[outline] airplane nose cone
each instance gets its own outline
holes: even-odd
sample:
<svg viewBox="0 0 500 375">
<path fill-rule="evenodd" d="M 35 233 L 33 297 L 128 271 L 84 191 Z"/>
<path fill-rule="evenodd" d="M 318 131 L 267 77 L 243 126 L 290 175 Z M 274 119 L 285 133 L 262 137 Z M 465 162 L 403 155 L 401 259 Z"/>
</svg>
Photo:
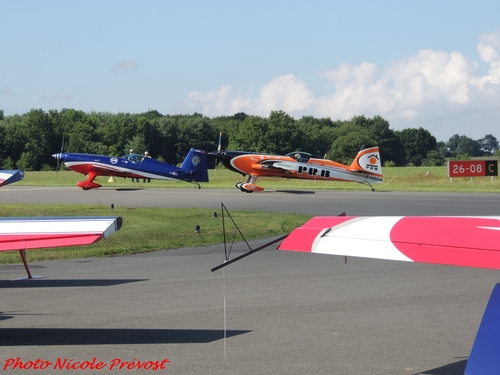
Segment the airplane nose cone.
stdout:
<svg viewBox="0 0 500 375">
<path fill-rule="evenodd" d="M 57 159 L 60 159 L 61 155 L 60 153 L 55 153 L 57 154 L 52 154 L 52 158 L 53 157 Z"/>
</svg>

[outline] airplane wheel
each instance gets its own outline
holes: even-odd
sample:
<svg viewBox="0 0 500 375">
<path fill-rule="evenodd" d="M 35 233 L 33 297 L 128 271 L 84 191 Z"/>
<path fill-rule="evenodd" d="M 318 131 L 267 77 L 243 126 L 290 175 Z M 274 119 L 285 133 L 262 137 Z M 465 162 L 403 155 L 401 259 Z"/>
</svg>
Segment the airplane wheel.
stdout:
<svg viewBox="0 0 500 375">
<path fill-rule="evenodd" d="M 375 188 L 372 187 L 371 190 L 373 193 L 375 190 Z"/>
</svg>

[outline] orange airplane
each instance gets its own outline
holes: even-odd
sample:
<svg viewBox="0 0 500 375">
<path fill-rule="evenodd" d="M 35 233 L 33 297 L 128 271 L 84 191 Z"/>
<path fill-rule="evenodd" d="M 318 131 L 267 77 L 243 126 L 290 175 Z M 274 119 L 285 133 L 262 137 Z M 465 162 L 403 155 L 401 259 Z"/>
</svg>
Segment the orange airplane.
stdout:
<svg viewBox="0 0 500 375">
<path fill-rule="evenodd" d="M 258 177 L 276 177 L 333 181 L 346 181 L 363 183 L 368 185 L 374 191 L 372 183 L 383 183 L 381 162 L 378 146 L 360 150 L 350 166 L 349 166 L 305 152 L 299 151 L 290 153 L 284 156 L 238 151 L 220 150 L 220 146 L 217 151 L 210 152 L 209 155 L 219 161 L 228 169 L 248 177 L 245 182 L 239 182 L 234 185 L 242 191 L 248 193 L 265 190 L 260 186 L 254 184 Z"/>
</svg>

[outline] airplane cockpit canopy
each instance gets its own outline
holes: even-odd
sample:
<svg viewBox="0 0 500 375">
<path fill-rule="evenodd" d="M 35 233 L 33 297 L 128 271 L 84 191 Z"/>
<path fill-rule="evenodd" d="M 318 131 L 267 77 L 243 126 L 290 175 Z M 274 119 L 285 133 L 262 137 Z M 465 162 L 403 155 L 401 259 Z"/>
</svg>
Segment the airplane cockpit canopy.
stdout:
<svg viewBox="0 0 500 375">
<path fill-rule="evenodd" d="M 132 163 L 137 164 L 141 164 L 144 158 L 144 156 L 140 154 L 127 154 L 122 157 L 122 158 Z"/>
<path fill-rule="evenodd" d="M 316 155 L 309 153 L 301 151 L 294 151 L 296 152 L 292 152 L 285 155 L 298 161 L 299 162 L 307 163 L 308 162 L 310 158 L 323 159 L 321 156 Z"/>
</svg>

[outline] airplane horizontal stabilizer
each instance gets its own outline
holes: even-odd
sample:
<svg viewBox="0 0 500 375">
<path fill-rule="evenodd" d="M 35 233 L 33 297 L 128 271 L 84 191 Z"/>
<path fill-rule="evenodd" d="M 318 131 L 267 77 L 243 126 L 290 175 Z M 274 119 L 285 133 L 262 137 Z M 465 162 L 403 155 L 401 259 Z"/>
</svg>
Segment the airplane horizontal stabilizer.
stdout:
<svg viewBox="0 0 500 375">
<path fill-rule="evenodd" d="M 24 171 L 18 170 L 0 170 L 0 187 L 6 185 L 22 180 L 24 177 Z"/>
<path fill-rule="evenodd" d="M 500 217 L 436 217 L 399 216 L 397 217 L 315 217 L 291 233 L 278 248 L 282 250 L 311 252 L 328 254 L 393 260 L 500 269 Z"/>
</svg>

